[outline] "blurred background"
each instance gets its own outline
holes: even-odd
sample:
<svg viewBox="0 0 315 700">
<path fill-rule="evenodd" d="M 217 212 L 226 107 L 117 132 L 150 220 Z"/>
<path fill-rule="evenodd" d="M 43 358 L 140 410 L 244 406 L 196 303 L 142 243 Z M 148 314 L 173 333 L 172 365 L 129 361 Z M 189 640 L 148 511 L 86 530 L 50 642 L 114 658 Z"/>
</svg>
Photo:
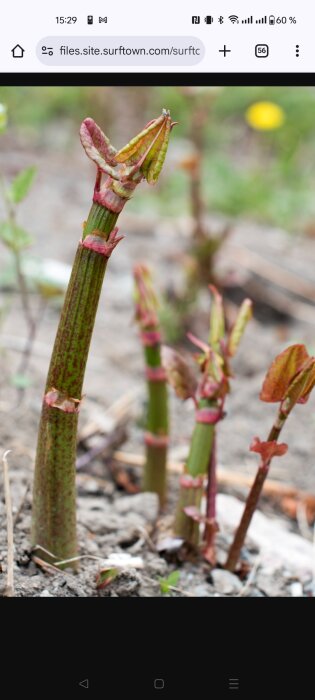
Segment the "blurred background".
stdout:
<svg viewBox="0 0 315 700">
<path fill-rule="evenodd" d="M 42 87 L 0 88 L 0 101 L 8 107 L 9 126 L 20 146 L 27 144 L 35 149 L 50 149 L 71 152 L 76 138 L 78 124 L 88 113 L 106 128 L 114 144 L 118 147 L 129 140 L 131 134 L 165 106 L 180 123 L 173 135 L 173 148 L 177 156 L 191 154 L 191 142 L 202 138 L 205 149 L 203 166 L 205 199 L 209 208 L 233 216 L 243 215 L 293 229 L 298 226 L 306 230 L 312 228 L 315 209 L 313 193 L 315 138 L 314 124 L 315 92 L 313 88 L 289 87 L 260 87 L 191 88 L 173 87 L 70 87 Z M 170 214 L 189 213 L 186 177 L 173 169 L 173 175 L 161 180 L 160 198 L 146 194 L 151 206 Z M 250 106 L 261 101 L 274 103 L 282 109 L 284 121 L 280 128 L 276 118 L 269 128 L 261 129 L 258 115 L 256 126 L 247 122 L 246 113 Z"/>
<path fill-rule="evenodd" d="M 234 365 L 236 375 L 228 403 L 228 416 L 220 428 L 219 461 L 226 466 L 252 475 L 257 463 L 247 450 L 254 434 L 263 439 L 273 420 L 274 408 L 258 401 L 262 379 L 273 356 L 291 342 L 305 342 L 310 352 L 314 351 L 315 299 L 315 88 L 287 87 L 193 87 L 0 87 L 0 170 L 2 191 L 0 205 L 0 338 L 2 439 L 9 436 L 31 469 L 42 393 L 58 317 L 74 254 L 91 203 L 94 181 L 94 167 L 86 158 L 78 138 L 79 125 L 86 116 L 92 116 L 119 149 L 166 107 L 178 124 L 173 131 L 165 166 L 156 188 L 143 184 L 119 218 L 120 231 L 127 236 L 110 260 L 95 330 L 85 384 L 89 400 L 105 408 L 125 392 L 144 386 L 141 349 L 133 320 L 132 265 L 140 260 L 152 266 L 161 302 L 161 320 L 165 341 L 191 352 L 186 336 L 188 329 L 206 340 L 210 307 L 208 284 L 213 281 L 225 296 L 227 323 L 232 322 L 240 302 L 246 295 L 254 300 L 255 316 L 244 337 L 242 350 Z M 283 437 L 290 440 L 288 457 L 272 466 L 274 476 L 302 488 L 315 489 L 314 403 L 298 408 Z M 193 407 L 172 399 L 172 453 L 182 459 L 193 427 Z M 141 397 L 137 427 L 131 430 L 129 441 L 130 450 L 142 444 Z M 12 407 L 18 405 L 19 419 L 12 438 Z"/>
</svg>

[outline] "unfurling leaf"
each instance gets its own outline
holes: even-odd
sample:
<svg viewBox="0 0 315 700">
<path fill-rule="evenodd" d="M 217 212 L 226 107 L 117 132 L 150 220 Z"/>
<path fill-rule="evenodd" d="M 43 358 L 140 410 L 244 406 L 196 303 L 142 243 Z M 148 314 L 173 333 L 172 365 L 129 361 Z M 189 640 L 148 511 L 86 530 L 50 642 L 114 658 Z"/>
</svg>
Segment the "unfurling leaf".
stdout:
<svg viewBox="0 0 315 700">
<path fill-rule="evenodd" d="M 288 347 L 275 358 L 270 367 L 265 378 L 260 395 L 261 400 L 267 402 L 278 402 L 283 401 L 292 382 L 303 367 L 304 363 L 310 358 L 304 345 L 300 344 L 296 344 Z"/>
<path fill-rule="evenodd" d="M 197 381 L 194 373 L 187 361 L 177 352 L 168 346 L 162 346 L 162 366 L 164 367 L 169 384 L 173 387 L 177 395 L 183 400 L 194 397 L 197 387 Z"/>
<path fill-rule="evenodd" d="M 169 593 L 171 588 L 176 586 L 178 582 L 180 576 L 180 572 L 178 571 L 172 571 L 166 579 L 162 578 L 159 579 L 159 581 L 161 592 L 164 595 Z"/>
<path fill-rule="evenodd" d="M 223 304 L 222 297 L 219 293 L 215 286 L 209 284 L 209 287 L 212 297 L 211 303 L 210 320 L 209 345 L 213 348 L 211 349 L 218 351 L 220 348 L 220 343 L 224 336 L 225 330 L 225 324 Z"/>
<path fill-rule="evenodd" d="M 159 324 L 157 313 L 159 305 L 157 297 L 155 293 L 150 269 L 145 264 L 139 264 L 134 267 L 134 278 L 135 282 L 134 293 L 134 297 L 136 309 L 136 319 L 143 330 L 152 328 L 156 328 Z"/>
<path fill-rule="evenodd" d="M 241 305 L 235 322 L 230 333 L 227 350 L 230 357 L 234 356 L 237 350 L 244 332 L 247 324 L 252 317 L 253 313 L 253 307 L 252 303 L 250 299 L 245 299 Z"/>
<path fill-rule="evenodd" d="M 0 223 L 0 238 L 7 247 L 11 250 L 17 252 L 22 250 L 28 247 L 32 244 L 32 239 L 26 231 L 20 227 L 8 221 L 4 221 Z"/>
<path fill-rule="evenodd" d="M 8 191 L 8 195 L 10 199 L 14 204 L 18 203 L 24 199 L 28 193 L 30 189 L 36 174 L 36 166 L 30 166 L 19 173 L 13 181 Z"/>
<path fill-rule="evenodd" d="M 309 357 L 290 385 L 286 392 L 284 399 L 284 403 L 286 402 L 290 411 L 296 403 L 306 403 L 315 384 L 315 358 Z"/>
<path fill-rule="evenodd" d="M 82 145 L 88 156 L 101 170 L 106 172 L 107 165 L 114 166 L 116 165 L 115 156 L 116 150 L 110 143 L 108 138 L 94 121 L 92 118 L 86 118 L 83 122 L 80 129 L 80 137 Z"/>
<path fill-rule="evenodd" d="M 143 130 L 115 155 L 116 162 L 125 164 L 127 169 L 131 169 L 130 173 L 140 171 L 149 184 L 155 184 L 161 171 L 165 158 L 168 146 L 170 132 L 173 125 L 169 111 L 163 110 L 162 114 L 156 119 L 149 122 Z"/>
<path fill-rule="evenodd" d="M 262 442 L 258 437 L 253 438 L 253 439 L 249 449 L 253 452 L 259 453 L 261 455 L 263 463 L 269 463 L 274 456 L 282 456 L 287 453 L 288 448 L 287 444 L 283 443 L 278 444 L 275 440 L 271 441 Z"/>
</svg>

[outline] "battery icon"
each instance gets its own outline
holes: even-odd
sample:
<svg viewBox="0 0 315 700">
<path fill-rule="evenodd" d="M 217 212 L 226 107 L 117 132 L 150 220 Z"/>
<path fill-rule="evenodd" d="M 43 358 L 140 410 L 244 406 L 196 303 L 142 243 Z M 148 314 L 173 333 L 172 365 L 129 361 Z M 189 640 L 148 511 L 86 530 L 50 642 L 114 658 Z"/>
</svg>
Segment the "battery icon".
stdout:
<svg viewBox="0 0 315 700">
<path fill-rule="evenodd" d="M 271 25 L 275 25 L 276 19 L 275 21 L 275 17 L 274 15 L 270 15 L 269 18 L 269 24 Z"/>
</svg>

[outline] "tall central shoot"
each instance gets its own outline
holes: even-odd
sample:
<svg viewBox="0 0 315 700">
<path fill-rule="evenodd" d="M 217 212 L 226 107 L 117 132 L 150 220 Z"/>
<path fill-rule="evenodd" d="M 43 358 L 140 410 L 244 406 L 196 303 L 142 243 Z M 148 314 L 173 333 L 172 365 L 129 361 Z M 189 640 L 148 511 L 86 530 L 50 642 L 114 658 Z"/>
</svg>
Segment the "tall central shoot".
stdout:
<svg viewBox="0 0 315 700">
<path fill-rule="evenodd" d="M 154 184 L 157 180 L 165 159 L 172 124 L 169 112 L 164 109 L 161 116 L 151 122 L 121 150 L 117 151 L 92 119 L 85 119 L 80 130 L 81 141 L 87 155 L 96 165 L 97 169 L 92 206 L 79 243 L 55 341 L 47 379 L 39 429 L 33 495 L 32 544 L 40 546 L 61 560 L 75 558 L 77 551 L 75 493 L 75 469 L 77 426 L 82 396 L 82 389 L 88 353 L 104 276 L 109 257 L 121 238 L 116 227 L 118 216 L 140 182 L 144 179 L 150 184 Z"/>
</svg>

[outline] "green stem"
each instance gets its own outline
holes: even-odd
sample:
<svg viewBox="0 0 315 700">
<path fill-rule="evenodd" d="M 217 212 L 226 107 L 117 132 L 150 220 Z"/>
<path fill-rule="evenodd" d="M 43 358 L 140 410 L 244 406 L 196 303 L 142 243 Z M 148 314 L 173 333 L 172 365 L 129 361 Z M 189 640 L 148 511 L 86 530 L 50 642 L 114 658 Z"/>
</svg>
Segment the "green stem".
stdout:
<svg viewBox="0 0 315 700">
<path fill-rule="evenodd" d="M 40 545 L 60 559 L 74 558 L 77 551 L 76 531 L 75 474 L 76 441 L 78 413 L 66 412 L 44 402 L 39 429 L 33 493 L 32 545 Z M 54 346 L 46 384 L 45 394 L 54 388 L 70 399 L 81 400 L 82 387 L 92 333 L 107 262 L 107 258 L 95 251 L 79 245 L 76 255 L 65 299 Z M 83 238 L 96 230 L 107 240 L 116 222 L 118 215 L 97 204 L 93 204 L 84 229 Z"/>
<path fill-rule="evenodd" d="M 191 444 L 190 450 L 187 462 L 187 470 L 189 474 L 193 476 L 204 475 L 207 473 L 209 461 L 210 459 L 214 437 L 214 425 L 203 423 L 199 423 L 197 422 L 194 429 Z"/>
<path fill-rule="evenodd" d="M 165 505 L 166 495 L 166 483 L 167 445 L 169 428 L 168 413 L 168 398 L 166 380 L 155 381 L 147 379 L 148 393 L 147 434 L 146 455 L 146 459 L 144 471 L 143 488 L 146 491 L 152 491 L 158 494 L 161 508 Z M 161 363 L 161 353 L 160 344 L 158 341 L 155 345 L 144 348 L 147 369 L 162 370 Z"/>
<path fill-rule="evenodd" d="M 175 519 L 174 532 L 177 536 L 183 539 L 194 548 L 197 548 L 199 543 L 199 531 L 200 527 L 199 522 L 191 517 L 188 517 L 184 511 L 185 508 L 190 507 L 195 507 L 199 512 L 203 491 L 203 478 L 201 477 L 193 478 L 186 474 L 180 478 L 180 488 Z"/>
<path fill-rule="evenodd" d="M 213 446 L 215 431 L 215 425 L 210 423 L 196 422 L 192 437 L 189 455 L 187 460 L 186 469 L 188 473 L 186 481 L 184 476 L 181 481 L 180 492 L 177 507 L 175 521 L 175 533 L 195 546 L 199 544 L 199 523 L 195 521 L 182 510 L 189 505 L 199 507 L 203 490 L 194 483 L 189 487 L 189 480 L 203 477 L 207 472 Z M 211 409 L 216 408 L 214 402 L 207 399 L 202 399 L 199 403 L 198 409 L 207 408 Z"/>
</svg>

